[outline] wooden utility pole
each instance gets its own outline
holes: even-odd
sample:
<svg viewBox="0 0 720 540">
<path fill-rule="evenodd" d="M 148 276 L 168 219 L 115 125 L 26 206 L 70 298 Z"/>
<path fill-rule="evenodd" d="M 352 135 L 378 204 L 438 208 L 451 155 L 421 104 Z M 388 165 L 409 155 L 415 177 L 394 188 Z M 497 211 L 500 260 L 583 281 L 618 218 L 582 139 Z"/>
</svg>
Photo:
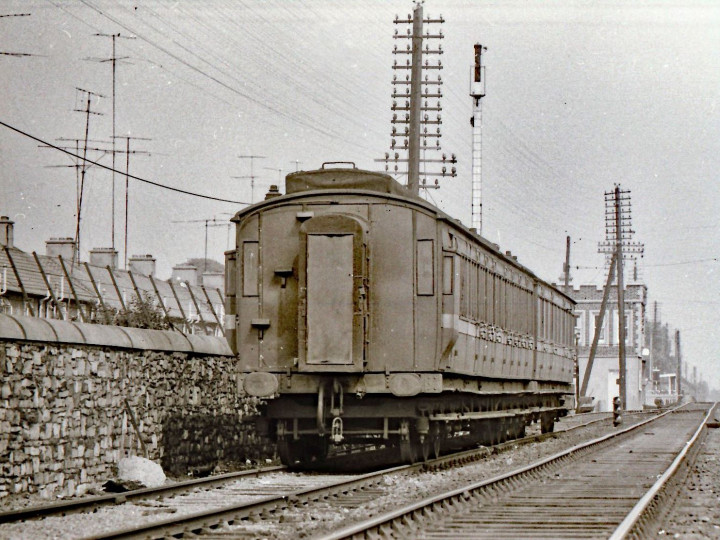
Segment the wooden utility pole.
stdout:
<svg viewBox="0 0 720 540">
<path fill-rule="evenodd" d="M 426 151 L 439 151 L 441 134 L 441 87 L 443 82 L 439 74 L 435 77 L 430 75 L 430 71 L 444 69 L 439 56 L 444 53 L 441 46 L 431 49 L 429 45 L 431 40 L 444 38 L 441 30 L 433 34 L 425 25 L 445 23 L 443 18 L 423 18 L 422 1 L 416 1 L 413 14 L 401 19 L 396 16 L 394 23 L 398 25 L 410 25 L 406 33 L 395 30 L 394 40 L 408 40 L 406 47 L 394 46 L 393 55 L 407 55 L 405 62 L 394 61 L 392 117 L 391 148 L 384 158 L 375 160 L 385 163 L 385 170 L 390 174 L 407 176 L 407 188 L 412 194 L 419 195 L 419 189 L 439 189 L 439 177 L 455 177 L 457 160 L 454 154 L 448 156 L 444 154 L 438 159 L 430 159 L 423 157 Z M 421 165 L 436 164 L 439 170 L 421 169 Z M 438 55 L 437 63 L 427 60 L 429 55 Z M 428 182 L 428 176 L 436 176 L 434 184 Z M 434 98 L 438 99 L 436 106 L 428 101 Z M 433 120 L 430 111 L 438 113 Z"/>
<path fill-rule="evenodd" d="M 408 190 L 413 194 L 419 194 L 419 175 L 420 141 L 421 99 L 422 42 L 423 18 L 423 7 L 421 3 L 417 3 L 413 13 L 412 47 L 411 64 L 409 133 L 408 166 Z"/>
<path fill-rule="evenodd" d="M 681 382 L 682 378 L 682 360 L 680 348 L 680 331 L 676 329 L 676 346 L 677 368 L 677 373 L 676 375 L 677 381 L 676 385 L 677 389 L 678 402 L 680 402 L 682 393 L 682 386 Z"/>
<path fill-rule="evenodd" d="M 568 291 L 570 279 L 570 248 L 571 240 L 570 236 L 566 236 L 566 254 L 564 266 L 564 279 L 565 293 L 568 294 Z"/>
<path fill-rule="evenodd" d="M 87 156 L 89 132 L 89 123 L 90 115 L 102 115 L 91 110 L 91 102 L 92 96 L 101 97 L 105 97 L 99 94 L 79 88 L 75 88 L 79 91 L 85 93 L 87 97 L 85 109 L 76 109 L 76 112 L 84 112 L 86 115 L 86 121 L 82 161 L 82 165 L 80 171 L 80 186 L 77 204 L 76 231 L 75 237 L 76 247 L 75 261 L 80 262 L 81 244 L 81 218 L 84 188 L 84 181 L 86 172 L 88 168 L 87 161 Z"/>
<path fill-rule="evenodd" d="M 622 409 L 627 409 L 627 388 L 626 373 L 625 338 L 625 311 L 624 290 L 623 267 L 622 218 L 621 193 L 619 185 L 615 189 L 615 211 L 616 245 L 617 283 L 618 318 L 619 360 L 619 390 Z"/>
</svg>

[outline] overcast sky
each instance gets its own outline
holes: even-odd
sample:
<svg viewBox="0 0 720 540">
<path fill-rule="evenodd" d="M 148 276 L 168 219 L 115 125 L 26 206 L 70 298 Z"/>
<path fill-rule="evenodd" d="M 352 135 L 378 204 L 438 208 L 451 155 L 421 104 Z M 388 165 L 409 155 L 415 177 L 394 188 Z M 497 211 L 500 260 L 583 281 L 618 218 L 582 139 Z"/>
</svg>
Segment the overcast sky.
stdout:
<svg viewBox="0 0 720 540">
<path fill-rule="evenodd" d="M 604 260 L 596 248 L 604 238 L 604 193 L 618 184 L 631 191 L 634 240 L 646 245 L 638 268 L 652 302 L 658 301 L 662 321 L 681 331 L 683 357 L 715 387 L 720 389 L 720 278 L 718 274 L 720 250 L 720 1 L 511 1 L 427 0 L 424 14 L 443 17 L 443 151 L 457 154 L 459 175 L 429 195 L 442 209 L 470 225 L 471 102 L 468 92 L 474 42 L 486 45 L 487 95 L 483 100 L 483 234 L 548 281 L 558 281 L 564 259 L 566 234 L 572 237 L 573 284 L 604 283 Z M 29 56 L 0 55 L 0 121 L 49 142 L 84 137 L 86 104 L 76 86 L 105 95 L 92 101 L 89 138 L 108 142 L 112 133 L 111 66 L 111 38 L 93 35 L 118 33 L 117 50 L 116 135 L 150 138 L 132 141 L 132 148 L 150 153 L 130 156 L 130 173 L 175 188 L 241 202 L 251 202 L 250 180 L 232 177 L 250 175 L 250 160 L 239 156 L 254 155 L 255 201 L 292 170 L 317 168 L 325 161 L 347 160 L 372 170 L 390 145 L 393 17 L 413 11 L 408 0 L 206 0 L 200 1 L 0 0 L 0 15 L 31 14 L 23 17 L 0 17 L 0 52 L 33 54 Z M 15 220 L 16 244 L 23 250 L 43 252 L 45 239 L 75 233 L 76 177 L 72 159 L 0 125 L 0 213 Z M 168 278 L 173 265 L 204 254 L 204 223 L 172 223 L 216 218 L 220 222 L 243 206 L 189 196 L 130 180 L 129 254 L 150 253 L 157 257 L 159 277 Z M 87 173 L 83 208 L 82 251 L 112 245 L 112 174 L 94 166 Z M 123 256 L 125 179 L 116 176 L 115 246 Z M 227 226 L 209 227 L 208 256 L 221 261 L 230 241 Z M 88 155 L 109 166 L 112 157 L 91 151 Z M 125 170 L 125 156 L 118 154 L 116 168 Z"/>
</svg>

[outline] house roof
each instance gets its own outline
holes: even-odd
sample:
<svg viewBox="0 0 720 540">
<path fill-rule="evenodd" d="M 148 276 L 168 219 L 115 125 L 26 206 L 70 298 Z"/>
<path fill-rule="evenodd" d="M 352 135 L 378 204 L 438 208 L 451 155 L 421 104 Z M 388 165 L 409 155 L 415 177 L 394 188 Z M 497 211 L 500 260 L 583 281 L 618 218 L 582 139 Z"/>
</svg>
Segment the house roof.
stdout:
<svg viewBox="0 0 720 540">
<path fill-rule="evenodd" d="M 78 299 L 83 303 L 98 303 L 98 298 L 93 285 L 93 279 L 104 304 L 121 311 L 123 302 L 127 306 L 136 295 L 130 272 L 126 270 L 113 269 L 111 275 L 108 268 L 84 263 L 73 264 L 65 259 L 64 263 Z M 217 289 L 204 289 L 198 286 L 189 286 L 185 283 L 176 282 L 172 287 L 168 281 L 153 279 L 160 297 L 171 318 L 191 317 L 197 317 L 198 311 L 197 305 L 204 321 L 210 323 L 216 323 L 213 311 L 220 316 L 224 299 L 222 293 Z M 47 297 L 48 288 L 33 254 L 13 247 L 0 250 L 0 270 L 5 276 L 5 282 L 8 290 L 21 294 L 20 280 L 29 297 Z M 58 301 L 73 299 L 72 291 L 63 271 L 59 258 L 45 255 L 36 255 Z M 159 300 L 150 278 L 133 272 L 132 276 L 141 294 L 148 294 L 157 304 Z M 19 282 L 12 267 L 13 262 L 19 276 Z M 116 279 L 117 291 L 113 282 L 112 277 Z"/>
</svg>

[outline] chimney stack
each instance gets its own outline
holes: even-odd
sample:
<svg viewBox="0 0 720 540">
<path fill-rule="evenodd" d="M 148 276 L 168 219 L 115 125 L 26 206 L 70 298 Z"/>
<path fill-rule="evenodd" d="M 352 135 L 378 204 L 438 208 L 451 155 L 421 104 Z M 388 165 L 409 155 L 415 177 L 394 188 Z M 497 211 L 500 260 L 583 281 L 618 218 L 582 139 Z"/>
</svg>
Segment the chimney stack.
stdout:
<svg viewBox="0 0 720 540">
<path fill-rule="evenodd" d="M 56 257 L 60 255 L 66 260 L 72 261 L 75 254 L 76 244 L 73 238 L 69 237 L 57 237 L 55 238 L 51 238 L 46 241 L 46 255 L 50 257 Z"/>
<path fill-rule="evenodd" d="M 10 220 L 8 216 L 0 216 L 0 245 L 10 248 L 14 247 L 14 222 Z"/>
<path fill-rule="evenodd" d="M 220 289 L 222 293 L 224 289 L 224 272 L 206 272 L 202 274 L 202 281 L 203 285 L 206 289 L 211 290 Z"/>
<path fill-rule="evenodd" d="M 198 270 L 195 266 L 189 265 L 178 265 L 173 267 L 172 272 L 172 276 L 171 278 L 173 282 L 178 282 L 183 283 L 187 281 L 191 286 L 198 286 Z"/>
<path fill-rule="evenodd" d="M 95 248 L 90 251 L 90 264 L 96 266 L 104 267 L 108 266 L 112 269 L 117 269 L 118 263 L 118 251 L 112 248 Z"/>
<path fill-rule="evenodd" d="M 143 255 L 133 255 L 129 260 L 129 270 L 137 274 L 154 277 L 156 268 L 156 259 L 150 254 L 145 254 Z"/>
</svg>

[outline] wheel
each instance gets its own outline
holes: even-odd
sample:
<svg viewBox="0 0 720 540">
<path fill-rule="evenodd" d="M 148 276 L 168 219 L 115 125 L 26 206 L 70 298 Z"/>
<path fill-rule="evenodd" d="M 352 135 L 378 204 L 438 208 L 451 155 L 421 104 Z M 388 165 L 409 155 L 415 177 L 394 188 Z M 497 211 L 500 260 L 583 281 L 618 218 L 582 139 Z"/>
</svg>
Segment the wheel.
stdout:
<svg viewBox="0 0 720 540">
<path fill-rule="evenodd" d="M 541 433 L 549 433 L 553 432 L 555 419 L 554 415 L 550 414 L 542 414 L 541 417 Z"/>
<path fill-rule="evenodd" d="M 424 436 L 423 441 L 418 441 L 419 446 L 421 451 L 422 461 L 428 461 L 430 457 L 432 448 L 432 437 L 428 434 Z"/>
<path fill-rule="evenodd" d="M 400 453 L 400 457 L 403 462 L 412 464 L 418 462 L 418 443 L 412 439 L 404 439 L 400 441 L 399 445 Z"/>
<path fill-rule="evenodd" d="M 281 463 L 287 466 L 292 465 L 294 461 L 290 447 L 291 447 L 290 443 L 287 437 L 283 437 L 277 441 L 277 450 Z"/>
<path fill-rule="evenodd" d="M 435 459 L 439 458 L 441 454 L 442 444 L 442 435 L 439 426 L 435 424 L 434 428 L 431 432 L 431 442 L 433 449 L 433 456 Z"/>
</svg>

